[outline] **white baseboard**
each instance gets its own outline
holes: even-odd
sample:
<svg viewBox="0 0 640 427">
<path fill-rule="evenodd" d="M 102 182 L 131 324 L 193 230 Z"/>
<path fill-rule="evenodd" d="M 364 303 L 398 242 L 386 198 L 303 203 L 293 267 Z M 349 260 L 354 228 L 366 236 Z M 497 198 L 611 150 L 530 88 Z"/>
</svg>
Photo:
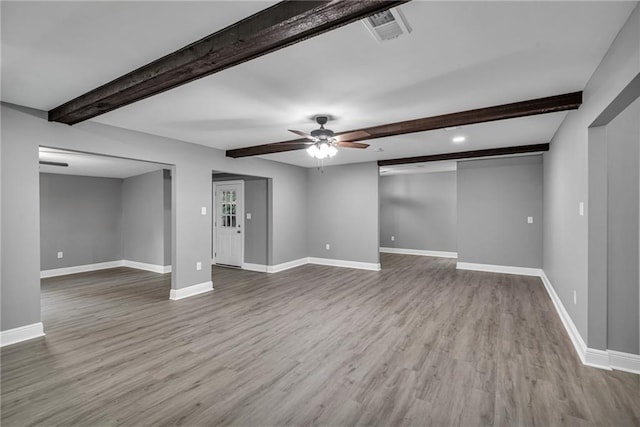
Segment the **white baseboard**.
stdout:
<svg viewBox="0 0 640 427">
<path fill-rule="evenodd" d="M 595 349 L 586 347 L 582 356 L 579 354 L 580 357 L 584 365 L 605 370 L 612 370 L 610 359 L 608 351 L 604 350 Z"/>
<path fill-rule="evenodd" d="M 541 271 L 541 278 L 545 288 L 568 334 L 579 357 L 584 365 L 586 362 L 586 351 L 587 347 L 577 328 L 565 308 L 556 292 L 545 273 Z"/>
<path fill-rule="evenodd" d="M 602 350 L 587 347 L 585 343 L 545 273 L 541 270 L 541 279 L 571 340 L 575 350 L 584 365 L 606 370 L 619 370 L 637 374 L 640 374 L 640 355 L 631 354 L 612 350 Z"/>
<path fill-rule="evenodd" d="M 42 322 L 32 324 L 0 332 L 0 347 L 2 347 L 21 342 L 43 336 L 45 335 Z"/>
<path fill-rule="evenodd" d="M 542 270 L 538 268 L 519 267 L 498 265 L 484 264 L 461 262 L 457 262 L 457 269 L 499 273 L 506 274 L 512 274 L 519 275 L 540 277 Z"/>
<path fill-rule="evenodd" d="M 353 261 L 331 259 L 311 257 L 307 257 L 272 266 L 266 266 L 266 271 L 269 273 L 276 273 L 307 264 L 312 264 L 360 269 L 376 271 L 380 271 L 381 267 L 379 263 L 369 263 Z"/>
<path fill-rule="evenodd" d="M 242 268 L 242 269 L 250 271 L 259 272 L 268 272 L 268 267 L 267 265 L 248 263 L 243 263 Z"/>
<path fill-rule="evenodd" d="M 149 271 L 157 273 L 164 274 L 171 272 L 171 265 L 165 266 L 146 263 L 128 260 L 123 260 L 123 266 L 137 269 Z"/>
<path fill-rule="evenodd" d="M 380 263 L 371 263 L 352 261 L 332 259 L 309 257 L 309 263 L 312 264 L 341 267 L 367 270 L 376 271 L 380 271 L 381 268 Z"/>
<path fill-rule="evenodd" d="M 124 266 L 124 261 L 122 260 L 113 261 L 91 264 L 76 266 L 53 269 L 47 270 L 43 270 L 39 273 L 41 278 L 46 278 L 65 275 L 93 271 L 118 267 Z"/>
<path fill-rule="evenodd" d="M 143 263 L 129 260 L 118 260 L 114 261 L 99 263 L 76 266 L 54 269 L 40 271 L 40 278 L 46 278 L 59 276 L 100 270 L 125 266 L 126 267 L 132 268 L 164 274 L 171 272 L 172 267 L 171 265 L 165 266 Z"/>
<path fill-rule="evenodd" d="M 304 265 L 309 263 L 309 258 L 302 258 L 271 266 L 267 266 L 267 273 L 275 273 L 283 271 L 300 266 Z"/>
<path fill-rule="evenodd" d="M 610 350 L 607 351 L 610 357 L 610 362 L 611 368 L 636 374 L 640 374 L 640 355 L 638 355 Z"/>
<path fill-rule="evenodd" d="M 399 248 L 380 247 L 379 251 L 382 253 L 401 254 L 410 255 L 427 256 L 434 257 L 453 258 L 457 258 L 458 255 L 457 252 L 437 251 L 429 250 L 405 249 Z"/>
<path fill-rule="evenodd" d="M 171 289 L 170 294 L 170 300 L 178 300 L 193 296 L 207 292 L 213 291 L 213 282 L 209 281 L 179 289 Z"/>
</svg>

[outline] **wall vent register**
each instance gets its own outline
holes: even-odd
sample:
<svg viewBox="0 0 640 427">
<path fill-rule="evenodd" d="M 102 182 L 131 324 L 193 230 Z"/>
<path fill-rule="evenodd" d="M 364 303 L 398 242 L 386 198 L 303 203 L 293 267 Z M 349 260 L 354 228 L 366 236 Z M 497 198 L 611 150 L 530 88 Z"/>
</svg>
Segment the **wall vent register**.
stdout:
<svg viewBox="0 0 640 427">
<path fill-rule="evenodd" d="M 393 8 L 372 15 L 362 21 L 364 24 L 378 42 L 382 43 L 383 42 L 396 39 L 399 37 L 409 34 L 412 30 L 406 19 L 406 18 L 399 8 Z"/>
</svg>

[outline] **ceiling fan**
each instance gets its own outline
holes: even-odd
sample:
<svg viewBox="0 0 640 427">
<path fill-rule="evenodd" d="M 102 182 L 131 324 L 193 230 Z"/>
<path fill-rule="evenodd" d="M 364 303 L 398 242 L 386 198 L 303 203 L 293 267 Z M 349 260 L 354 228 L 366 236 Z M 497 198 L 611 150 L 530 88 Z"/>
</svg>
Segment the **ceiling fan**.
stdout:
<svg viewBox="0 0 640 427">
<path fill-rule="evenodd" d="M 310 134 L 297 130 L 293 130 L 289 129 L 289 131 L 303 137 L 304 139 L 270 144 L 275 146 L 276 151 L 288 151 L 306 148 L 309 155 L 320 160 L 329 157 L 333 157 L 337 152 L 337 147 L 363 149 L 367 148 L 369 144 L 354 142 L 350 140 L 366 138 L 369 134 L 364 131 L 359 131 L 336 133 L 333 130 L 323 127 L 329 120 L 329 116 L 323 115 L 319 115 L 313 118 L 321 126 L 318 129 L 312 130 Z"/>
<path fill-rule="evenodd" d="M 337 152 L 336 147 L 357 148 L 362 149 L 367 148 L 370 144 L 351 142 L 348 140 L 362 138 L 369 135 L 363 131 L 348 132 L 336 134 L 330 129 L 323 127 L 329 120 L 329 116 L 320 115 L 315 117 L 316 122 L 320 125 L 320 128 L 314 130 L 309 134 L 296 130 L 288 130 L 291 132 L 310 140 L 309 145 L 311 146 L 306 150 L 312 157 L 320 159 L 328 157 L 333 157 Z"/>
</svg>

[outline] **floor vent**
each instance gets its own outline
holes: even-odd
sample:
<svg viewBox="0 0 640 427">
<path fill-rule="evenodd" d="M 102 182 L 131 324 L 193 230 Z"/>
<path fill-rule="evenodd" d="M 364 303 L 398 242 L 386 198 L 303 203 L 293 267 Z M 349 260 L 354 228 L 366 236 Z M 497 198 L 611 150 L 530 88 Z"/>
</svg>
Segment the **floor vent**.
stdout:
<svg viewBox="0 0 640 427">
<path fill-rule="evenodd" d="M 393 8 L 372 15 L 362 21 L 364 24 L 378 42 L 383 42 L 396 39 L 411 32 L 411 28 L 404 15 L 399 8 Z"/>
</svg>

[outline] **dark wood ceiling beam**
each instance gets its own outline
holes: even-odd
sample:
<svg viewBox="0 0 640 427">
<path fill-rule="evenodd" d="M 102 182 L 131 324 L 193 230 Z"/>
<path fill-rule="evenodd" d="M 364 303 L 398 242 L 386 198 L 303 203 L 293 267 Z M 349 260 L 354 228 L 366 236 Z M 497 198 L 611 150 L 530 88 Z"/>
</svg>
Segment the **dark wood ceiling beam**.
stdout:
<svg viewBox="0 0 640 427">
<path fill-rule="evenodd" d="M 322 1 L 283 1 L 189 45 L 103 85 L 49 111 L 49 120 L 69 124 L 74 124 L 231 67 L 356 21 L 410 0 L 327 0 Z"/>
<path fill-rule="evenodd" d="M 582 102 L 582 91 L 564 94 L 512 103 L 417 119 L 343 132 L 365 132 L 369 135 L 353 138 L 348 141 L 359 141 L 392 136 L 440 129 L 530 116 L 578 109 Z M 292 148 L 278 150 L 277 143 L 236 149 L 227 151 L 227 156 L 236 158 L 292 150 Z"/>
<path fill-rule="evenodd" d="M 360 129 L 369 133 L 369 137 L 359 139 L 355 137 L 354 141 L 385 137 L 418 132 L 496 121 L 564 111 L 578 109 L 582 102 L 582 92 L 570 93 L 512 103 L 429 117 Z"/>
<path fill-rule="evenodd" d="M 378 161 L 378 166 L 388 166 L 405 164 L 452 160 L 470 159 L 475 158 L 510 155 L 549 151 L 549 143 L 543 144 L 539 144 L 488 149 L 449 153 L 423 156 L 396 159 L 382 160 Z"/>
<path fill-rule="evenodd" d="M 252 147 L 229 150 L 226 151 L 226 156 L 235 158 L 269 154 L 298 150 L 308 148 L 311 142 L 307 139 L 300 139 L 289 141 L 285 144 L 279 143 L 266 144 Z"/>
<path fill-rule="evenodd" d="M 62 162 L 44 161 L 39 161 L 39 164 L 42 165 L 54 166 L 67 167 L 69 166 L 68 163 Z"/>
</svg>

